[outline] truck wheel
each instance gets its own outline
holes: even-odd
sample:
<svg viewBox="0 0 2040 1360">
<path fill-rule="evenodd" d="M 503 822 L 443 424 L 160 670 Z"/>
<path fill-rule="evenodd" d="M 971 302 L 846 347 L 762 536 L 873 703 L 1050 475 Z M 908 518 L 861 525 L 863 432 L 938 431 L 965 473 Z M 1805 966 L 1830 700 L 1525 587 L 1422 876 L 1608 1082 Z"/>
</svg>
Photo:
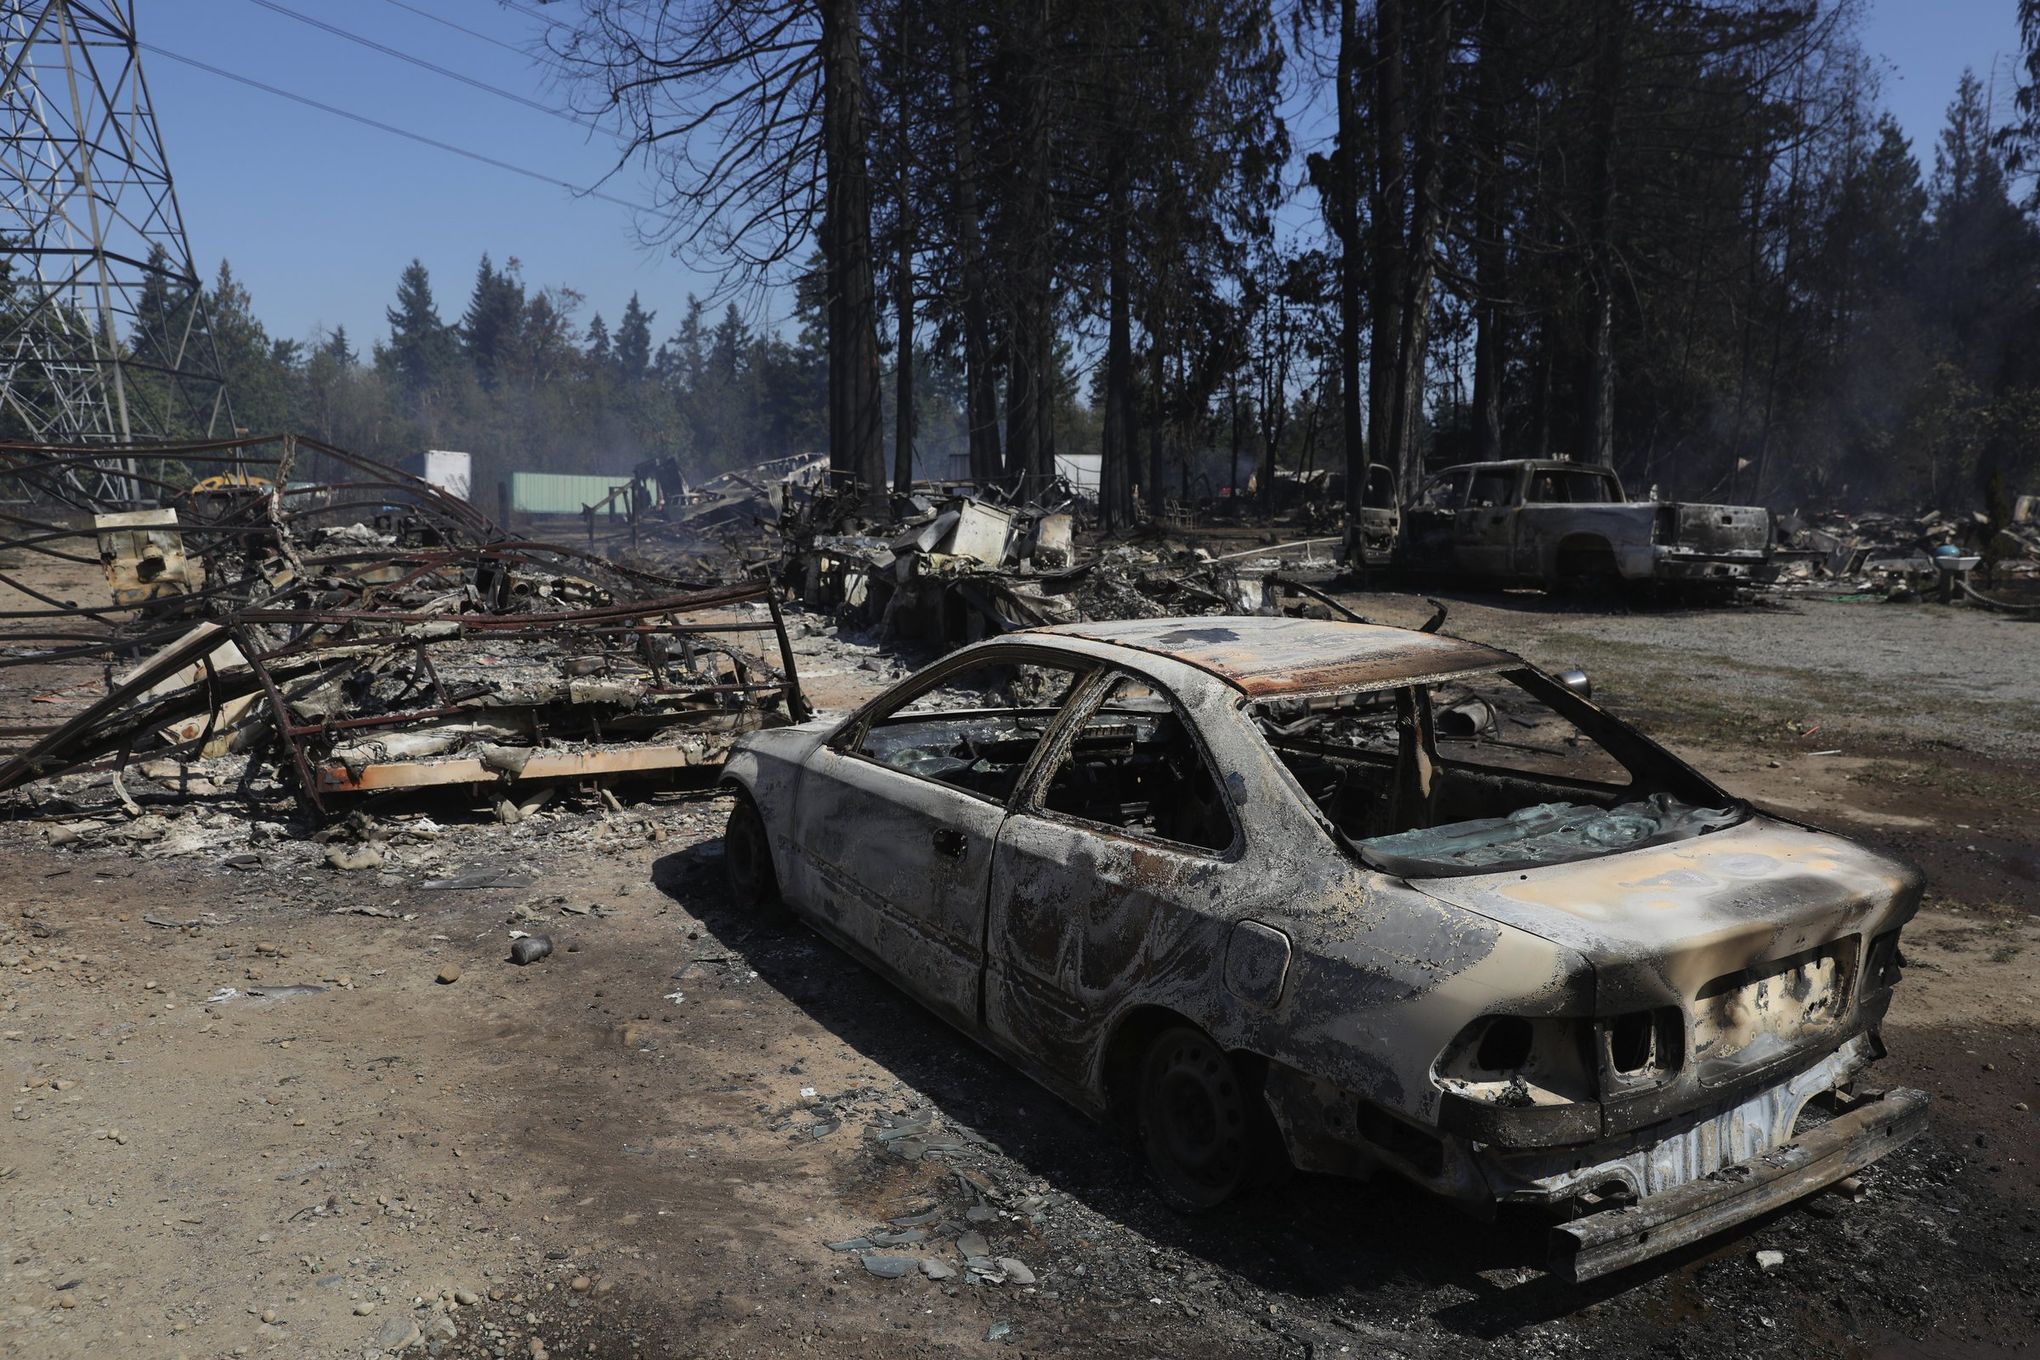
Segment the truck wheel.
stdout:
<svg viewBox="0 0 2040 1360">
<path fill-rule="evenodd" d="M 1582 598 L 1608 598 L 1620 593 L 1622 582 L 1614 554 L 1603 545 L 1561 548 L 1555 563 L 1556 588 L 1558 592 Z"/>
<path fill-rule="evenodd" d="M 748 794 L 738 791 L 735 795 L 724 838 L 724 858 L 730 893 L 738 905 L 762 911 L 777 910 L 782 901 L 770 850 L 768 834 L 762 816 Z"/>
<path fill-rule="evenodd" d="M 1202 1212 L 1218 1207 L 1252 1179 L 1257 1148 L 1254 1101 L 1230 1057 L 1200 1030 L 1186 1025 L 1168 1029 L 1155 1040 L 1141 1064 L 1136 1111 L 1139 1137 L 1153 1179 L 1164 1201 L 1179 1212 Z"/>
</svg>

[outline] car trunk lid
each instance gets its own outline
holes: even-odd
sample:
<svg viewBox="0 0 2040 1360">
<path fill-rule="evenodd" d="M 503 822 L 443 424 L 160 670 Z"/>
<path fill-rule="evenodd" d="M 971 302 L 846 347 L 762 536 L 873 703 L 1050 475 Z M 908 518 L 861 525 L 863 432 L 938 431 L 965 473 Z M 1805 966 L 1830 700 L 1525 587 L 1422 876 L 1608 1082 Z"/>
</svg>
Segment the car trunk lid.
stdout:
<svg viewBox="0 0 2040 1360">
<path fill-rule="evenodd" d="M 1569 863 L 1493 874 L 1411 880 L 1424 893 L 1575 950 L 1595 969 L 1596 1011 L 1604 1016 L 1675 1004 L 1689 1015 L 1694 1057 L 1702 1063 L 1746 1068 L 1841 1024 L 1851 1012 L 1861 959 L 1872 938 L 1902 922 L 1917 902 L 1920 880 L 1914 871 L 1844 840 L 1756 815 L 1731 828 L 1681 841 Z"/>
</svg>

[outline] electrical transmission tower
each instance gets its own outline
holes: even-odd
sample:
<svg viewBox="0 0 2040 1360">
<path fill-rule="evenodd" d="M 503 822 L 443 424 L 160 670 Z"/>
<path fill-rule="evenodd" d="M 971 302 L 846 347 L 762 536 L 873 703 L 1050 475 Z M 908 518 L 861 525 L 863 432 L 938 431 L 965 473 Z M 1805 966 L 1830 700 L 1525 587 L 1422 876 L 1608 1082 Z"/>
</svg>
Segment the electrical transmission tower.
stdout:
<svg viewBox="0 0 2040 1360">
<path fill-rule="evenodd" d="M 0 263 L 0 437 L 52 443 L 138 445 L 232 433 L 232 420 L 202 283 L 197 276 L 139 57 L 132 0 L 0 0 Z M 77 489 L 100 501 L 134 501 L 133 465 L 125 453 L 110 450 L 99 486 Z"/>
</svg>

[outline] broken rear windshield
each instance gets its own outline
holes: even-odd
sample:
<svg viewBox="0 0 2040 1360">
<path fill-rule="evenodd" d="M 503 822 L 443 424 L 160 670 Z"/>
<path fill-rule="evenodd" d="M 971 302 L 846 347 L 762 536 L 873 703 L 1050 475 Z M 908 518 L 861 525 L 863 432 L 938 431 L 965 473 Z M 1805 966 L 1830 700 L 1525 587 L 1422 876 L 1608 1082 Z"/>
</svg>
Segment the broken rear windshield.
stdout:
<svg viewBox="0 0 2040 1360">
<path fill-rule="evenodd" d="M 1408 878 L 1495 872 L 1574 861 L 1698 836 L 1742 820 L 1747 811 L 1694 772 L 1547 678 L 1526 669 L 1471 675 L 1430 686 L 1364 691 L 1313 699 L 1266 701 L 1253 710 L 1264 736 L 1348 849 L 1373 866 Z"/>
<path fill-rule="evenodd" d="M 1525 501 L 1532 503 L 1609 503 L 1617 500 L 1615 479 L 1605 473 L 1583 469 L 1537 470 L 1531 478 Z"/>
</svg>

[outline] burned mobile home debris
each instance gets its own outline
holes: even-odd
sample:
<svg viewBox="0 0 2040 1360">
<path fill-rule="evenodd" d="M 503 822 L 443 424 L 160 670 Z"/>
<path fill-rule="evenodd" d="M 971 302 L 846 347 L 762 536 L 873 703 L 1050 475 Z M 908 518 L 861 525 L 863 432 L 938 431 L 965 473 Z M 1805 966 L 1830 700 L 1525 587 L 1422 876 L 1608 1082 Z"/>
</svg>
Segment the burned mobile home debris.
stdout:
<svg viewBox="0 0 2040 1360">
<path fill-rule="evenodd" d="M 2008 518 L 2000 523 L 1982 511 L 1952 516 L 1933 509 L 1904 515 L 1890 512 L 1791 514 L 1778 517 L 1780 588 L 1809 594 L 1842 589 L 1858 594 L 1875 594 L 1897 603 L 1932 597 L 1943 603 L 1960 603 L 2019 618 L 2040 618 L 2040 496 L 2024 495 L 2013 500 Z"/>
<path fill-rule="evenodd" d="M 742 732 L 807 716 L 792 652 L 774 594 L 762 581 L 713 582 L 625 567 L 571 546 L 515 539 L 463 501 L 398 470 L 299 435 L 133 450 L 118 477 L 103 477 L 106 449 L 0 446 L 1 582 L 35 604 L 6 618 L 0 669 L 67 665 L 96 678 L 46 697 L 61 721 L 11 724 L 0 736 L 0 792 L 69 772 L 146 761 L 267 761 L 308 813 L 328 815 L 359 795 L 442 786 L 498 791 L 511 805 L 562 783 L 701 776 Z M 20 578 L 33 558 L 105 571 L 106 600 L 65 599 Z"/>
<path fill-rule="evenodd" d="M 881 637 L 913 647 L 945 649 L 1020 629 L 1099 619 L 1254 613 L 1279 609 L 1277 571 L 1299 551 L 1327 553 L 1337 539 L 1322 537 L 1219 553 L 1174 544 L 1157 528 L 1122 541 L 1083 543 L 1076 532 L 1087 505 L 1066 484 L 1025 503 L 996 485 L 974 492 L 958 488 L 892 499 L 890 519 L 877 520 L 855 490 L 823 494 L 789 507 L 779 524 L 782 541 L 781 581 L 803 604 L 871 628 Z"/>
<path fill-rule="evenodd" d="M 1555 1270 L 1577 1280 L 1607 1273 L 1769 1211 L 1878 1159 L 1923 1127 L 1924 1093 L 1861 1089 L 1899 973 L 1898 934 L 1920 903 L 1920 874 L 1863 846 L 1758 812 L 1555 678 L 1502 651 L 1448 636 L 1340 622 L 1252 617 L 1138 620 L 1027 631 L 967 647 L 853 712 L 741 739 L 724 772 L 736 795 L 725 843 L 732 893 L 751 905 L 780 901 L 923 1004 L 1082 1109 L 1135 1128 L 1162 1194 L 1181 1209 L 1212 1208 L 1281 1163 L 1341 1175 L 1393 1171 L 1479 1214 L 1515 1203 L 1573 1216 L 1558 1231 Z"/>
</svg>

